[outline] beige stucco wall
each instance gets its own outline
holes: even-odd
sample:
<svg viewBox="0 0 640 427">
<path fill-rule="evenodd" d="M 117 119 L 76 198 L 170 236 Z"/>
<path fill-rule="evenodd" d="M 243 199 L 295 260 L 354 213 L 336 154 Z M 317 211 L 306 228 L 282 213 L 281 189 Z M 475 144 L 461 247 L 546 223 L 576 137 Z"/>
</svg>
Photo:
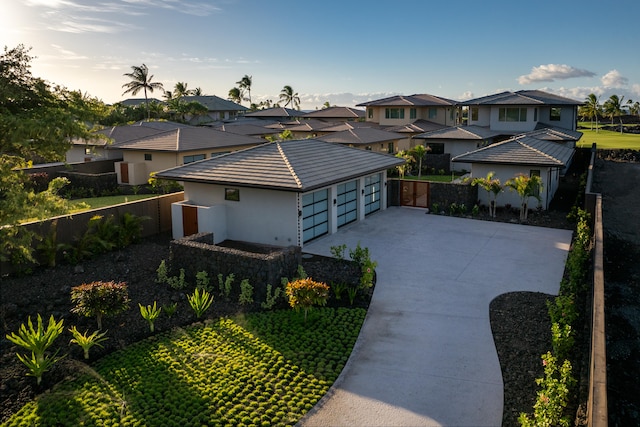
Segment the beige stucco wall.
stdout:
<svg viewBox="0 0 640 427">
<path fill-rule="evenodd" d="M 429 118 L 429 111 L 430 107 L 416 107 L 416 118 L 410 118 L 410 111 L 412 107 L 404 107 L 404 119 L 385 119 L 385 112 L 386 108 L 403 108 L 401 107 L 368 107 L 374 110 L 373 118 L 369 120 L 367 112 L 366 118 L 367 117 L 366 121 L 378 123 L 385 126 L 395 126 L 409 124 L 419 119 L 429 120 L 435 123 L 452 126 L 456 124 L 456 109 L 453 107 L 437 107 L 437 114 L 434 118 Z"/>
</svg>

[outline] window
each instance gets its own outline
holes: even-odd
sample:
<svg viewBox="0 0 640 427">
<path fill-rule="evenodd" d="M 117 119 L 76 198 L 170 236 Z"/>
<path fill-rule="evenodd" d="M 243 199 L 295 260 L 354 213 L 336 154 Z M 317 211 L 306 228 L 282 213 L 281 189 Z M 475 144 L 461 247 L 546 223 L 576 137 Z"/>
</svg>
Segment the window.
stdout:
<svg viewBox="0 0 640 427">
<path fill-rule="evenodd" d="M 148 153 L 145 153 L 144 156 L 144 160 L 147 161 L 151 161 L 152 159 L 152 154 Z"/>
<path fill-rule="evenodd" d="M 370 119 L 372 119 L 374 114 L 373 109 L 374 108 L 368 108 L 367 111 L 369 120 Z"/>
<path fill-rule="evenodd" d="M 84 151 L 85 155 L 91 155 L 92 153 L 92 148 L 88 147 L 86 147 Z"/>
<path fill-rule="evenodd" d="M 183 164 L 187 164 L 193 162 L 205 159 L 205 154 L 197 154 L 199 155 L 194 155 L 184 156 L 183 159 Z"/>
<path fill-rule="evenodd" d="M 225 200 L 235 201 L 239 201 L 240 197 L 239 196 L 239 189 L 229 188 L 225 188 Z"/>
<path fill-rule="evenodd" d="M 560 121 L 561 119 L 561 108 L 557 107 L 551 107 L 550 112 L 550 121 Z"/>
<path fill-rule="evenodd" d="M 220 152 L 213 152 L 210 157 L 216 157 L 221 155 L 230 153 L 232 151 L 222 151 Z"/>
<path fill-rule="evenodd" d="M 472 107 L 471 110 L 471 120 L 474 121 L 478 121 L 478 115 L 479 111 L 478 107 Z"/>
<path fill-rule="evenodd" d="M 394 147 L 394 143 L 392 142 L 391 141 L 388 145 L 388 153 L 390 154 L 394 154 L 395 152 Z"/>
<path fill-rule="evenodd" d="M 534 108 L 534 122 L 537 122 L 538 120 L 538 109 L 536 108 Z"/>
<path fill-rule="evenodd" d="M 385 118 L 388 119 L 404 119 L 404 108 L 386 108 L 385 111 Z"/>
<path fill-rule="evenodd" d="M 428 150 L 428 154 L 444 154 L 444 143 L 427 143 L 425 146 L 431 150 Z"/>
<path fill-rule="evenodd" d="M 499 121 L 508 122 L 527 122 L 527 108 L 523 108 L 511 107 L 507 108 L 503 107 L 499 109 Z"/>
<path fill-rule="evenodd" d="M 417 112 L 416 108 L 410 108 L 410 119 L 416 119 L 417 117 Z"/>
<path fill-rule="evenodd" d="M 428 113 L 428 115 L 429 119 L 433 119 L 437 117 L 437 108 L 435 107 L 430 107 Z"/>
</svg>

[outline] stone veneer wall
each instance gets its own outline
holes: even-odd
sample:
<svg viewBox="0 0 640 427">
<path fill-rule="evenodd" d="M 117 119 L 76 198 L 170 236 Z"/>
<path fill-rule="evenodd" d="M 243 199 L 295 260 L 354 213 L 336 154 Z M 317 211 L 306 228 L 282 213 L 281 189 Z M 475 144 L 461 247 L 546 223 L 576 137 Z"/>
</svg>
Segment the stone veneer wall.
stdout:
<svg viewBox="0 0 640 427">
<path fill-rule="evenodd" d="M 240 282 L 247 278 L 254 289 L 253 298 L 255 302 L 264 301 L 266 296 L 266 285 L 270 284 L 274 287 L 279 286 L 282 277 L 293 278 L 301 261 L 301 248 L 297 246 L 279 247 L 246 243 L 242 246 L 249 247 L 255 246 L 256 252 L 250 252 L 213 244 L 213 233 L 199 233 L 194 235 L 171 241 L 170 246 L 170 257 L 168 265 L 169 275 L 176 276 L 182 267 L 185 271 L 185 279 L 190 285 L 195 285 L 197 272 L 206 271 L 211 280 L 210 285 L 218 292 L 218 274 L 222 274 L 224 278 L 231 274 L 235 277 L 232 287 L 232 298 L 236 299 L 240 292 Z"/>
<path fill-rule="evenodd" d="M 430 200 L 431 204 L 430 209 L 436 202 L 439 206 L 440 210 L 447 210 L 452 203 L 463 204 L 470 210 L 478 201 L 478 187 L 465 183 L 450 183 L 430 182 Z"/>
</svg>

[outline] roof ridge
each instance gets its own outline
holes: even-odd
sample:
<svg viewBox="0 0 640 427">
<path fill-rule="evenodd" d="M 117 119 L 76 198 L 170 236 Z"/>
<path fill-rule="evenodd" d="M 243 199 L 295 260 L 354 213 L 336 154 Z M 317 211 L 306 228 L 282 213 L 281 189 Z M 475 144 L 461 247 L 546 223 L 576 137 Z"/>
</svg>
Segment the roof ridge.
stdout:
<svg viewBox="0 0 640 427">
<path fill-rule="evenodd" d="M 522 145 L 531 150 L 534 151 L 539 154 L 556 162 L 560 161 L 560 160 L 544 152 L 523 140 L 526 138 L 527 139 L 531 139 L 537 144 L 547 143 L 548 142 L 542 140 L 531 137 L 525 137 L 527 136 L 520 138 L 516 138 L 515 140 L 518 144 Z"/>
<path fill-rule="evenodd" d="M 281 142 L 275 142 L 276 145 L 281 157 L 295 181 L 298 188 L 302 188 L 302 184 L 293 167 L 289 161 L 288 158 L 284 152 L 283 148 L 282 150 Z"/>
</svg>

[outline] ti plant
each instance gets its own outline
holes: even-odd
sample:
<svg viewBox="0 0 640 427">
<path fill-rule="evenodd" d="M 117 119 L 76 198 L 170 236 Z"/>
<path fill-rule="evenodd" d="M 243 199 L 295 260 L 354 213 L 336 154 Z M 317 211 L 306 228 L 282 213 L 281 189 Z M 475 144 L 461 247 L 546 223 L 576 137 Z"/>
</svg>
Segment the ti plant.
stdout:
<svg viewBox="0 0 640 427">
<path fill-rule="evenodd" d="M 31 358 L 25 355 L 17 354 L 18 359 L 29 369 L 28 375 L 35 377 L 38 385 L 40 385 L 43 373 L 47 371 L 56 362 L 60 359 L 56 357 L 57 351 L 53 356 L 45 355 L 46 351 L 63 331 L 63 318 L 57 323 L 52 315 L 45 330 L 43 323 L 42 318 L 39 313 L 37 316 L 37 326 L 35 329 L 30 316 L 27 323 L 28 327 L 22 324 L 17 334 L 15 333 L 7 334 L 6 338 L 13 343 L 31 351 Z"/>
<path fill-rule="evenodd" d="M 304 278 L 288 283 L 285 290 L 287 296 L 290 304 L 296 311 L 300 309 L 304 309 L 304 319 L 306 323 L 308 310 L 317 305 L 325 306 L 329 295 L 329 286 L 324 283 L 314 281 L 310 278 Z"/>
<path fill-rule="evenodd" d="M 196 288 L 193 294 L 187 296 L 190 305 L 194 311 L 197 318 L 201 318 L 204 313 L 211 305 L 213 301 L 213 298 L 210 293 L 205 290 L 201 290 Z"/>
<path fill-rule="evenodd" d="M 150 327 L 150 331 L 154 333 L 154 322 L 159 316 L 163 308 L 158 308 L 155 300 L 152 305 L 144 306 L 138 303 L 140 311 L 143 318 L 148 321 Z"/>
<path fill-rule="evenodd" d="M 72 326 L 69 330 L 73 336 L 69 343 L 75 343 L 83 349 L 84 353 L 84 358 L 89 360 L 89 352 L 90 348 L 96 345 L 102 347 L 100 343 L 108 339 L 105 335 L 106 335 L 106 331 L 104 332 L 96 331 L 89 335 L 87 330 L 84 334 L 77 330 L 76 326 Z"/>
</svg>

